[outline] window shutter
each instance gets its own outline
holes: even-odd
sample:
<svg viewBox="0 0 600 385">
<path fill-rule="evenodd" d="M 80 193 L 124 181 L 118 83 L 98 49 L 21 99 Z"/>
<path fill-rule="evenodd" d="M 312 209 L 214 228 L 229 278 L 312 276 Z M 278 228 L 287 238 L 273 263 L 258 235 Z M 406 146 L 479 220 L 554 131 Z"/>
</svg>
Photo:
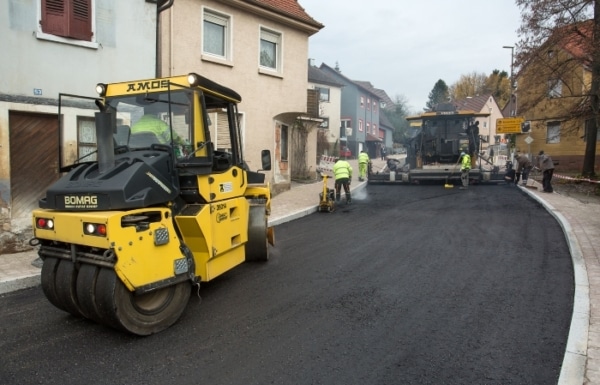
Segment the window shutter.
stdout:
<svg viewBox="0 0 600 385">
<path fill-rule="evenodd" d="M 76 39 L 90 41 L 92 37 L 91 22 L 91 0 L 71 0 L 72 4 L 72 10 L 69 21 L 70 27 L 70 33 L 71 37 Z"/>
<path fill-rule="evenodd" d="M 61 36 L 67 36 L 67 13 L 65 7 L 65 0 L 42 0 L 42 18 L 41 22 L 42 30 L 45 33 Z"/>
<path fill-rule="evenodd" d="M 92 37 L 92 25 L 91 20 L 92 16 L 91 7 L 91 0 L 42 0 L 42 17 L 41 26 L 44 33 L 81 40 L 91 41 Z"/>
<path fill-rule="evenodd" d="M 218 113 L 217 122 L 217 145 L 218 149 L 221 149 L 231 151 L 232 147 L 230 137 L 228 116 L 226 111 Z"/>
</svg>

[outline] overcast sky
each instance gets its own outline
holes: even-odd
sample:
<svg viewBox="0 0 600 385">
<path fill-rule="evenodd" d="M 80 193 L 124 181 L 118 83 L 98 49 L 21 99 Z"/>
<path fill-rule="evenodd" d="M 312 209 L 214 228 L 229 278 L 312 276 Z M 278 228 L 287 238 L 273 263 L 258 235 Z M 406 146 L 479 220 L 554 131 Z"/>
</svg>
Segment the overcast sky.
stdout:
<svg viewBox="0 0 600 385">
<path fill-rule="evenodd" d="M 489 74 L 496 68 L 510 73 L 511 51 L 502 46 L 514 46 L 519 39 L 516 31 L 520 24 L 520 12 L 513 0 L 312 0 L 297 0 L 307 13 L 326 27 L 309 39 L 309 56 L 318 67 L 323 63 L 333 67 L 338 63 L 343 75 L 353 80 L 370 81 L 374 87 L 384 90 L 394 101 L 398 94 L 405 97 L 412 112 L 421 112 L 436 82 L 441 78 L 449 87 L 462 76 L 473 72 Z"/>
</svg>

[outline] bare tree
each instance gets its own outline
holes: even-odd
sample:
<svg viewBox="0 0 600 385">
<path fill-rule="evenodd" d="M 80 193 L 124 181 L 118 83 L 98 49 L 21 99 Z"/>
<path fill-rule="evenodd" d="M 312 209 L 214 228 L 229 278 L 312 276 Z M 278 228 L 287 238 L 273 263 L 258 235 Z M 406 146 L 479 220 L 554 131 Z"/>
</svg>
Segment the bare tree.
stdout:
<svg viewBox="0 0 600 385">
<path fill-rule="evenodd" d="M 596 150 L 597 130 L 600 125 L 599 107 L 600 97 L 600 0 L 516 0 L 516 4 L 521 8 L 522 23 L 519 32 L 520 40 L 517 46 L 516 65 L 520 73 L 535 64 L 537 78 L 520 93 L 535 89 L 535 84 L 547 86 L 548 92 L 538 92 L 536 97 L 527 98 L 528 105 L 521 105 L 521 109 L 531 109 L 542 103 L 543 99 L 551 95 L 555 86 L 565 87 L 565 92 L 556 93 L 555 101 L 545 104 L 549 106 L 545 112 L 558 120 L 578 119 L 586 123 L 585 137 L 586 143 L 582 173 L 585 176 L 594 176 Z M 558 46 L 571 48 L 569 54 L 560 54 L 551 49 Z M 574 71 L 577 67 L 586 69 L 584 71 Z M 585 78 L 591 74 L 591 81 Z M 520 84 L 519 89 L 525 88 Z"/>
<path fill-rule="evenodd" d="M 486 93 L 491 93 L 495 98 L 497 102 L 501 107 L 507 104 L 510 98 L 510 81 L 508 72 L 495 69 L 486 79 Z"/>
<path fill-rule="evenodd" d="M 488 76 L 483 73 L 473 72 L 465 75 L 461 75 L 460 79 L 449 87 L 449 92 L 451 100 L 461 100 L 471 96 L 486 95 L 490 94 L 494 96 L 499 105 L 502 106 L 506 104 L 510 97 L 510 80 L 507 72 L 496 69 Z"/>
<path fill-rule="evenodd" d="M 474 71 L 470 74 L 462 75 L 459 80 L 450 86 L 449 90 L 450 98 L 453 100 L 459 100 L 483 94 L 491 93 L 486 88 L 487 76 L 483 73 L 478 73 Z"/>
<path fill-rule="evenodd" d="M 393 141 L 396 143 L 403 143 L 405 139 L 408 126 L 407 116 L 411 114 L 409 110 L 408 99 L 403 95 L 396 95 L 394 101 L 393 105 L 389 106 L 382 110 L 394 128 L 393 137 Z"/>
</svg>

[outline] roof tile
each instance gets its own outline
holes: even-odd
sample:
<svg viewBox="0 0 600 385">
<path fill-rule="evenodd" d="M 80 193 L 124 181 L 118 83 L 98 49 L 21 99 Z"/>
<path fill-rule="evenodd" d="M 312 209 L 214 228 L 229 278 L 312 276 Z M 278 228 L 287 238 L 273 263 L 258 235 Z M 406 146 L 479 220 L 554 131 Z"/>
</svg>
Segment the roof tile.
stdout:
<svg viewBox="0 0 600 385">
<path fill-rule="evenodd" d="M 320 28 L 324 27 L 321 23 L 312 18 L 298 2 L 297 0 L 245 0 L 250 3 L 254 3 L 290 16 L 299 20 L 307 22 Z"/>
</svg>

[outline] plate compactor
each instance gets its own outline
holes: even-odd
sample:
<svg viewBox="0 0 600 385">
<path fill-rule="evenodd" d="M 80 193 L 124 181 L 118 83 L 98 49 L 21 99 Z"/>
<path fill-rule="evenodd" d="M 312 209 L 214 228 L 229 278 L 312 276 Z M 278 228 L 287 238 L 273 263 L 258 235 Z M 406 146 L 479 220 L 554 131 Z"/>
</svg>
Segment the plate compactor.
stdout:
<svg viewBox="0 0 600 385">
<path fill-rule="evenodd" d="M 320 199 L 318 209 L 319 212 L 335 212 L 335 189 L 327 187 L 328 179 L 329 178 L 326 174 L 322 173 L 321 175 L 323 180 L 323 190 L 319 194 Z"/>
</svg>

